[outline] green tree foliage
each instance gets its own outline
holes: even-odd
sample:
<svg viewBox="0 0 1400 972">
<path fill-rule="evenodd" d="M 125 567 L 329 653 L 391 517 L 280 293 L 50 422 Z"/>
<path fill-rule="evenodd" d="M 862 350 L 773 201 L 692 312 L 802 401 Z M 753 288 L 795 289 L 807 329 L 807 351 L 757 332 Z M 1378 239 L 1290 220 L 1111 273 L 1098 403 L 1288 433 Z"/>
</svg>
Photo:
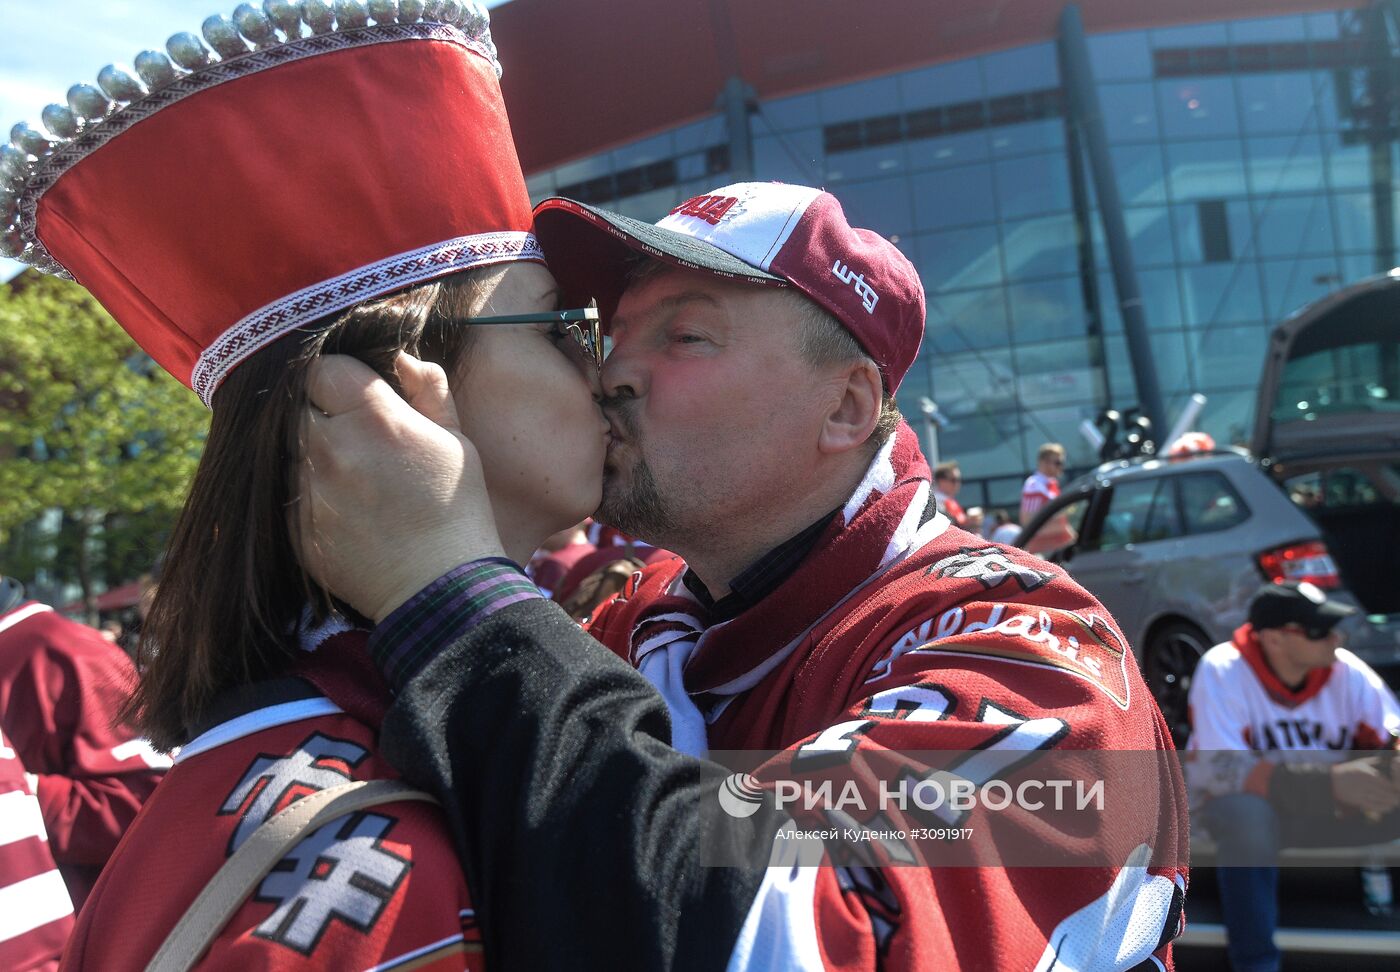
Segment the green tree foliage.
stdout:
<svg viewBox="0 0 1400 972">
<path fill-rule="evenodd" d="M 89 600 L 98 576 L 110 583 L 133 576 L 127 572 L 160 548 L 186 493 L 208 427 L 208 414 L 195 396 L 146 356 L 83 288 L 58 279 L 24 274 L 8 286 L 0 285 L 0 547 L 33 562 L 47 555 L 50 563 L 0 564 L 0 570 L 23 576 L 24 568 L 44 567 L 80 584 Z M 54 522 L 60 510 L 62 527 L 50 545 L 32 543 L 33 524 L 42 517 Z"/>
</svg>

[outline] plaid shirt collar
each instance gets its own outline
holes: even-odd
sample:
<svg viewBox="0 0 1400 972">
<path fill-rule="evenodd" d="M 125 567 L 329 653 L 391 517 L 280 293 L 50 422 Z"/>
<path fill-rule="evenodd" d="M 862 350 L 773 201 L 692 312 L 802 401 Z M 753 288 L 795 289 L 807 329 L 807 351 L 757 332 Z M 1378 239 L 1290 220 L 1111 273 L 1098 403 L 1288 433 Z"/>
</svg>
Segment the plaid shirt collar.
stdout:
<svg viewBox="0 0 1400 972">
<path fill-rule="evenodd" d="M 812 550 L 824 530 L 841 511 L 837 509 L 825 515 L 796 535 L 775 547 L 733 578 L 729 584 L 730 592 L 716 602 L 693 570 L 687 569 L 681 580 L 707 611 L 710 623 L 715 624 L 730 620 L 761 601 L 791 575 Z"/>
</svg>

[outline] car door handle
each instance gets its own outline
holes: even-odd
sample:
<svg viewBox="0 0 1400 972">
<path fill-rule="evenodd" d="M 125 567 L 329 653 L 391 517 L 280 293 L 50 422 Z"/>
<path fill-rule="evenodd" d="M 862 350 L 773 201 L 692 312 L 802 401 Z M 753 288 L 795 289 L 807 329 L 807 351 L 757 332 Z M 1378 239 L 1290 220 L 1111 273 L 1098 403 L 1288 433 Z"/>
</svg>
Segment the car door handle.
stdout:
<svg viewBox="0 0 1400 972">
<path fill-rule="evenodd" d="M 1128 569 L 1121 572 L 1122 582 L 1128 584 L 1140 584 L 1144 582 L 1146 578 L 1146 571 L 1135 569 Z"/>
</svg>

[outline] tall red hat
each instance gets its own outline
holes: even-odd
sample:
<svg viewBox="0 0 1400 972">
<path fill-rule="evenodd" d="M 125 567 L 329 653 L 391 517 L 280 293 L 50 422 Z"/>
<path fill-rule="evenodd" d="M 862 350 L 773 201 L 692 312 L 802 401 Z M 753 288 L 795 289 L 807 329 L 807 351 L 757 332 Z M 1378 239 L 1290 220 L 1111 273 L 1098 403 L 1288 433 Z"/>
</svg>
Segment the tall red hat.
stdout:
<svg viewBox="0 0 1400 972">
<path fill-rule="evenodd" d="M 455 0 L 267 0 L 261 9 L 242 3 L 231 18 L 209 17 L 198 36 L 177 33 L 166 45 L 170 56 L 148 50 L 137 56 L 134 74 L 110 65 L 98 75 L 98 86 L 76 85 L 68 93 L 68 107 L 50 105 L 43 113 L 46 134 L 21 123 L 0 150 L 0 253 L 83 284 L 154 359 L 208 402 L 235 365 L 291 330 L 369 299 L 472 267 L 513 260 L 544 260 L 531 229 L 531 212 L 498 82 L 499 68 L 484 7 Z"/>
</svg>

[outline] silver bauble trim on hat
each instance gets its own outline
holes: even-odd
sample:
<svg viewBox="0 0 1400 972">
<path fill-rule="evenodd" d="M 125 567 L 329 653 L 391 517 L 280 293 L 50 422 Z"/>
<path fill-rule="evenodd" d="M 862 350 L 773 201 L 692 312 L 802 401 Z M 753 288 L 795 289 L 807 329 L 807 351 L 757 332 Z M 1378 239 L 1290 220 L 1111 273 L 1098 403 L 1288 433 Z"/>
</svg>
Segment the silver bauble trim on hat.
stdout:
<svg viewBox="0 0 1400 972">
<path fill-rule="evenodd" d="M 46 273 L 72 279 L 36 237 L 35 218 L 40 197 L 69 168 L 138 121 L 196 92 L 298 59 L 349 47 L 395 40 L 432 39 L 460 42 L 489 60 L 499 78 L 501 71 L 485 8 L 474 0 L 264 0 L 260 8 L 240 2 L 229 19 L 216 14 L 203 21 L 200 34 L 180 31 L 166 40 L 166 53 L 147 49 L 134 57 L 134 73 L 118 65 L 107 65 L 98 73 L 96 86 L 80 82 L 67 90 L 66 104 L 50 104 L 41 111 L 42 131 L 22 122 L 11 128 L 9 142 L 0 144 L 0 256 L 16 259 Z"/>
</svg>

